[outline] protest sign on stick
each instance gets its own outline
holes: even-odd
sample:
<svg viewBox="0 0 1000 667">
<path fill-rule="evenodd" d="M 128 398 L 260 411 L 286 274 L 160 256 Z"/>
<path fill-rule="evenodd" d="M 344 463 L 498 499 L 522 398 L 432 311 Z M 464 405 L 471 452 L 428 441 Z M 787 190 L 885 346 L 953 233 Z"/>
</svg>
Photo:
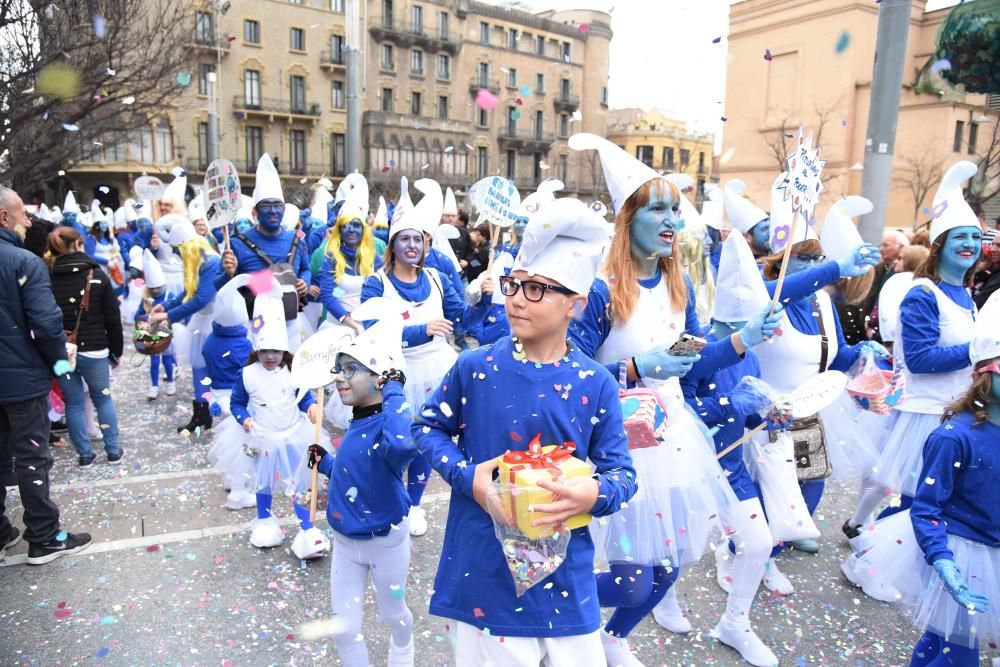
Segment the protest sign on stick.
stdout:
<svg viewBox="0 0 1000 667">
<path fill-rule="evenodd" d="M 207 206 L 206 219 L 209 227 L 213 229 L 222 227 L 224 230 L 226 250 L 230 247 L 229 227 L 238 214 L 241 204 L 241 192 L 238 172 L 231 161 L 219 158 L 213 161 L 206 170 L 204 185 L 205 197 Z"/>
</svg>

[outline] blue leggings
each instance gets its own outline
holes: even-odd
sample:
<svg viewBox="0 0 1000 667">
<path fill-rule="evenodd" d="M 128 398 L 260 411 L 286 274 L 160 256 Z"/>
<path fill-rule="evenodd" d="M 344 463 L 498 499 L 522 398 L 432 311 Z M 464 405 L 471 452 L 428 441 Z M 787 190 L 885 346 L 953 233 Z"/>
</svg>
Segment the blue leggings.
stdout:
<svg viewBox="0 0 1000 667">
<path fill-rule="evenodd" d="M 973 648 L 948 642 L 938 635 L 927 630 L 921 637 L 914 648 L 910 663 L 910 667 L 979 667 L 979 651 L 978 644 Z"/>
<path fill-rule="evenodd" d="M 210 392 L 211 388 L 209 383 L 203 383 L 208 377 L 207 370 L 204 366 L 200 368 L 192 368 L 193 396 L 193 401 L 204 402 L 204 394 Z"/>
<path fill-rule="evenodd" d="M 407 472 L 407 492 L 412 506 L 419 506 L 421 501 L 422 496 L 426 488 L 432 469 L 431 465 L 427 459 L 422 454 L 418 454 L 413 460 L 409 466 Z"/>
<path fill-rule="evenodd" d="M 893 515 L 899 512 L 904 511 L 910 508 L 913 501 L 913 497 L 905 495 L 901 495 L 901 501 L 899 507 L 887 507 L 878 514 L 877 521 Z"/>
<path fill-rule="evenodd" d="M 163 354 L 161 355 L 152 355 L 150 358 L 150 376 L 151 386 L 155 387 L 159 386 L 160 367 L 161 357 L 162 357 L 167 382 L 172 382 L 174 379 L 174 369 L 177 362 L 173 354 Z"/>
<path fill-rule="evenodd" d="M 600 606 L 616 608 L 604 629 L 615 637 L 626 637 L 661 600 L 680 575 L 679 567 L 668 569 L 661 566 L 646 566 L 617 563 L 611 565 L 609 573 L 598 574 L 596 578 Z"/>
<path fill-rule="evenodd" d="M 257 514 L 259 519 L 265 519 L 269 518 L 273 515 L 271 510 L 273 498 L 270 487 L 256 493 Z M 309 518 L 309 508 L 293 502 L 294 511 L 299 521 L 302 530 L 307 530 L 313 527 L 313 525 Z"/>
</svg>

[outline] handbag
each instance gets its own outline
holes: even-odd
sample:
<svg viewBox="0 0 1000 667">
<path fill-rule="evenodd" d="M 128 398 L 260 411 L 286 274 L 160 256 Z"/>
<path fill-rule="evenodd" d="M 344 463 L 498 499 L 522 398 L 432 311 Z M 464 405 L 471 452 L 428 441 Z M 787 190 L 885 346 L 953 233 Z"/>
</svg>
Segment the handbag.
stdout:
<svg viewBox="0 0 1000 667">
<path fill-rule="evenodd" d="M 89 309 L 91 286 L 94 271 L 91 269 L 87 272 L 86 281 L 78 312 L 75 325 L 72 331 L 64 330 L 66 342 L 67 359 L 73 369 L 75 369 L 77 352 L 78 347 L 77 340 L 78 332 L 81 324 L 83 313 Z"/>
<path fill-rule="evenodd" d="M 636 387 L 631 389 L 627 388 L 626 364 L 622 362 L 619 369 L 619 399 L 623 415 L 624 426 L 628 441 L 628 449 L 636 449 L 657 446 L 664 440 L 668 420 L 666 407 L 660 394 L 652 389 Z"/>
</svg>

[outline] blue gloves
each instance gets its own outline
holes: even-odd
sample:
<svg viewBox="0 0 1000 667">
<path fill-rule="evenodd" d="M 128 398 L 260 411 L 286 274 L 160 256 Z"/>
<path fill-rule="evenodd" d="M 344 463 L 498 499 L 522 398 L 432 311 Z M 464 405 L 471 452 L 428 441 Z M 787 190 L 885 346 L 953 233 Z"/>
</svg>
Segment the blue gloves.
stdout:
<svg viewBox="0 0 1000 667">
<path fill-rule="evenodd" d="M 774 313 L 770 313 L 770 305 L 744 325 L 738 334 L 744 346 L 750 348 L 762 343 L 773 336 L 781 321 L 782 317 L 783 306 L 779 303 L 776 307 Z"/>
<path fill-rule="evenodd" d="M 673 377 L 681 377 L 687 374 L 695 362 L 701 359 L 700 355 L 691 355 L 677 356 L 669 354 L 663 347 L 656 347 L 634 357 L 637 372 L 640 377 L 663 380 Z"/>
<path fill-rule="evenodd" d="M 959 606 L 982 613 L 990 611 L 990 601 L 987 597 L 971 591 L 963 575 L 955 562 L 949 559 L 944 558 L 936 560 L 933 564 L 934 568 L 948 592 Z"/>
<path fill-rule="evenodd" d="M 867 350 L 871 351 L 876 361 L 884 361 L 888 359 L 893 355 L 882 345 L 875 341 L 864 341 L 859 344 L 859 352 L 863 353 Z"/>
<path fill-rule="evenodd" d="M 840 276 L 843 278 L 849 278 L 862 276 L 872 267 L 876 266 L 881 261 L 881 254 L 877 246 L 870 244 L 863 244 L 857 248 L 849 255 L 838 260 L 837 263 L 840 270 Z"/>
<path fill-rule="evenodd" d="M 733 389 L 729 395 L 729 402 L 738 413 L 745 416 L 759 412 L 771 406 L 773 402 L 768 385 L 758 378 L 744 377 Z"/>
<path fill-rule="evenodd" d="M 53 369 L 53 374 L 57 377 L 70 374 L 73 370 L 73 367 L 68 360 L 59 360 L 54 364 Z"/>
</svg>

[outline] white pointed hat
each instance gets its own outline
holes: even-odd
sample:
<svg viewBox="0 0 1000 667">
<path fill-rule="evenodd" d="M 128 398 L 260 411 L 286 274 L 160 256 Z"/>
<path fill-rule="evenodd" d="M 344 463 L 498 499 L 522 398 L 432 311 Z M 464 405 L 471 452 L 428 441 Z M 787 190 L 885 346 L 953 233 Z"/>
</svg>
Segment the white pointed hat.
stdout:
<svg viewBox="0 0 1000 667">
<path fill-rule="evenodd" d="M 138 215 L 135 208 L 135 202 L 132 200 L 126 200 L 124 207 L 124 213 L 126 222 L 129 223 L 134 222 L 138 220 Z"/>
<path fill-rule="evenodd" d="M 374 220 L 375 226 L 388 226 L 389 221 L 388 218 L 387 206 L 384 196 L 379 196 L 379 205 L 376 212 Z"/>
<path fill-rule="evenodd" d="M 128 252 L 128 259 L 129 265 L 139 271 L 143 271 L 143 247 L 136 245 L 130 248 Z"/>
<path fill-rule="evenodd" d="M 424 192 L 424 196 L 417 205 L 411 204 L 407 193 L 402 215 L 397 216 L 398 208 L 394 212 L 393 219 L 390 229 L 390 238 L 403 230 L 412 230 L 432 234 L 439 224 L 443 207 L 443 195 L 439 184 L 431 179 L 420 179 L 413 184 L 418 191 Z"/>
<path fill-rule="evenodd" d="M 679 202 L 680 216 L 684 223 L 683 231 L 691 231 L 687 227 L 701 228 L 702 232 L 704 231 L 704 225 L 697 210 L 683 191 L 694 186 L 694 179 L 689 175 L 681 173 L 666 174 L 665 178 L 676 186 L 680 195 Z"/>
<path fill-rule="evenodd" d="M 218 292 L 215 298 L 213 312 L 213 321 L 223 327 L 246 326 L 249 322 L 246 300 L 238 290 L 247 285 L 252 278 L 252 274 L 239 274 L 225 284 Z M 272 290 L 276 288 L 272 285 Z M 276 289 L 280 290 L 280 285 Z"/>
<path fill-rule="evenodd" d="M 369 186 L 364 176 L 358 172 L 354 172 L 345 176 L 338 187 L 333 202 L 338 203 L 354 197 L 368 201 L 369 197 Z"/>
<path fill-rule="evenodd" d="M 705 198 L 702 205 L 701 217 L 707 226 L 720 231 L 724 229 L 725 225 L 723 220 L 724 216 L 724 207 L 721 192 L 718 187 L 705 185 Z"/>
<path fill-rule="evenodd" d="M 64 201 L 63 210 L 64 213 L 74 213 L 81 214 L 81 209 L 72 191 L 68 191 Z"/>
<path fill-rule="evenodd" d="M 128 227 L 128 222 L 126 219 L 126 208 L 124 205 L 115 210 L 113 214 L 114 226 L 116 230 Z"/>
<path fill-rule="evenodd" d="M 51 212 L 46 203 L 42 203 L 39 208 L 38 213 L 38 218 L 44 220 L 49 221 L 51 214 Z"/>
<path fill-rule="evenodd" d="M 734 323 L 747 321 L 761 312 L 771 300 L 750 247 L 741 233 L 730 233 L 722 247 L 716 285 L 716 297 L 713 318 L 721 322 Z"/>
<path fill-rule="evenodd" d="M 401 177 L 400 195 L 394 208 L 390 227 L 394 224 L 408 211 L 414 207 L 410 198 L 409 191 L 408 180 L 406 176 Z"/>
<path fill-rule="evenodd" d="M 534 216 L 540 214 L 542 208 L 548 204 L 556 200 L 556 192 L 560 191 L 565 187 L 562 181 L 554 179 L 547 179 L 539 183 L 535 192 L 522 199 L 520 205 L 521 213 L 530 220 Z"/>
<path fill-rule="evenodd" d="M 165 275 L 161 265 L 150 249 L 144 249 L 142 257 L 142 267 L 144 283 L 149 288 L 161 288 L 165 286 L 166 282 Z"/>
<path fill-rule="evenodd" d="M 59 206 L 54 206 L 51 211 L 49 219 L 50 222 L 57 223 L 62 219 L 62 212 Z"/>
<path fill-rule="evenodd" d="M 300 209 L 296 206 L 292 204 L 286 204 L 284 208 L 284 212 L 281 224 L 283 228 L 290 230 L 294 230 L 299 223 Z"/>
<path fill-rule="evenodd" d="M 962 185 L 977 173 L 977 166 L 969 161 L 959 161 L 950 167 L 945 174 L 937 191 L 934 195 L 932 213 L 933 218 L 930 228 L 930 242 L 932 243 L 945 233 L 955 228 L 967 226 L 981 228 L 978 219 L 966 201 L 962 189 Z"/>
<path fill-rule="evenodd" d="M 203 196 L 204 195 L 198 194 L 189 202 L 187 210 L 188 212 L 188 218 L 193 222 L 206 219 L 206 209 Z"/>
<path fill-rule="evenodd" d="M 824 252 L 828 259 L 837 260 L 850 255 L 864 242 L 852 218 L 869 213 L 873 210 L 873 203 L 865 197 L 852 195 L 844 198 L 835 203 L 825 217 L 820 236 L 820 241 Z"/>
<path fill-rule="evenodd" d="M 612 205 L 616 214 L 621 211 L 624 202 L 644 184 L 660 177 L 658 173 L 626 152 L 622 148 L 602 137 L 588 133 L 579 133 L 571 136 L 568 141 L 569 147 L 574 150 L 598 150 L 606 183 L 612 199 Z"/>
<path fill-rule="evenodd" d="M 253 317 L 251 321 L 251 331 L 254 350 L 270 350 L 289 351 L 288 338 L 280 289 L 257 294 L 254 302 Z"/>
<path fill-rule="evenodd" d="M 186 172 L 181 172 L 181 174 L 176 176 L 165 188 L 161 200 L 169 200 L 183 204 L 186 198 L 184 198 L 187 186 L 187 177 Z"/>
<path fill-rule="evenodd" d="M 742 196 L 746 190 L 744 182 L 738 179 L 734 179 L 727 182 L 724 187 L 723 197 L 725 212 L 732 227 L 742 233 L 749 232 L 755 225 L 769 217 L 767 213 L 747 199 Z"/>
<path fill-rule="evenodd" d="M 246 195 L 240 194 L 241 202 L 239 210 L 236 217 L 236 220 L 244 219 L 252 221 L 254 220 L 253 213 L 254 202 L 252 198 Z"/>
<path fill-rule="evenodd" d="M 556 281 L 577 294 L 587 295 L 609 244 L 610 226 L 587 205 L 575 198 L 561 198 L 547 204 L 529 222 L 524 232 L 522 245 L 511 270 L 525 270 L 531 275 L 537 274 Z"/>
<path fill-rule="evenodd" d="M 445 192 L 444 207 L 443 214 L 453 215 L 457 215 L 459 212 L 455 196 L 452 188 L 448 187 Z"/>
<path fill-rule="evenodd" d="M 376 323 L 355 336 L 353 340 L 338 351 L 337 358 L 342 354 L 349 355 L 373 372 L 379 375 L 388 370 L 402 370 L 405 374 L 406 364 L 402 349 L 403 314 L 399 310 L 403 303 L 382 297 L 375 297 L 364 302 L 351 313 L 351 317 L 360 322 L 376 320 Z M 419 410 L 421 406 L 411 406 L 411 410 Z"/>
<path fill-rule="evenodd" d="M 105 219 L 105 215 L 101 208 L 99 200 L 94 199 L 91 203 L 90 208 L 90 212 L 92 221 L 95 222 Z"/>
<path fill-rule="evenodd" d="M 975 334 L 970 344 L 969 353 L 970 359 L 974 365 L 980 362 L 1000 357 L 1000 300 L 997 296 L 1000 292 L 996 292 L 987 302 L 979 313 L 975 325 Z"/>
<path fill-rule="evenodd" d="M 313 217 L 321 220 L 325 222 L 327 219 L 328 204 L 334 200 L 330 192 L 324 187 L 315 187 L 314 194 L 310 207 Z"/>
<path fill-rule="evenodd" d="M 260 158 L 257 165 L 255 176 L 255 186 L 253 192 L 253 204 L 255 205 L 263 200 L 275 200 L 284 201 L 284 198 L 279 175 L 273 162 L 268 153 L 264 153 Z"/>
<path fill-rule="evenodd" d="M 192 223 L 184 217 L 178 214 L 171 213 L 160 217 L 155 224 L 157 235 L 171 246 L 177 246 L 195 237 L 197 234 Z"/>
</svg>

